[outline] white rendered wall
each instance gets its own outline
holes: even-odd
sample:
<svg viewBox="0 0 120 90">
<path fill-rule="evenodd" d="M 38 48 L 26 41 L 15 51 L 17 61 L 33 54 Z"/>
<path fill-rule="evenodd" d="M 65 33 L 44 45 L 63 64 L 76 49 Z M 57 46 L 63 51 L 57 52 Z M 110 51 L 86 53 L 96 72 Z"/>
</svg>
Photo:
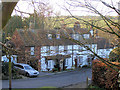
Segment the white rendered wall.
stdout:
<svg viewBox="0 0 120 90">
<path fill-rule="evenodd" d="M 97 54 L 103 58 L 109 58 L 109 54 L 112 50 L 112 48 L 110 49 L 99 49 L 97 50 Z"/>
<path fill-rule="evenodd" d="M 50 46 L 48 49 L 48 46 L 43 46 L 41 49 L 41 71 L 47 71 L 47 69 L 45 68 L 49 68 L 51 71 L 53 67 L 54 69 L 55 61 L 53 60 L 49 60 L 48 63 L 48 67 L 47 66 L 45 62 L 45 60 L 44 56 L 50 56 L 59 54 L 66 55 L 71 55 L 71 57 L 66 59 L 65 60 L 65 66 L 67 66 L 67 70 L 68 69 L 72 68 L 72 61 L 73 61 L 73 65 L 75 65 L 75 61 L 74 60 L 77 59 L 78 61 L 78 67 L 81 63 L 81 66 L 86 65 L 88 64 L 87 59 L 89 57 L 86 57 L 90 54 L 92 54 L 91 52 L 87 50 L 83 47 L 82 47 L 79 45 L 69 45 L 65 46 L 61 45 L 59 47 L 57 46 Z M 96 52 L 97 46 L 96 44 L 91 44 L 93 45 L 86 45 L 88 46 L 93 50 Z M 47 53 L 47 51 L 50 51 L 50 53 Z M 72 50 L 73 48 L 73 52 Z M 66 50 L 68 51 L 65 51 Z"/>
</svg>

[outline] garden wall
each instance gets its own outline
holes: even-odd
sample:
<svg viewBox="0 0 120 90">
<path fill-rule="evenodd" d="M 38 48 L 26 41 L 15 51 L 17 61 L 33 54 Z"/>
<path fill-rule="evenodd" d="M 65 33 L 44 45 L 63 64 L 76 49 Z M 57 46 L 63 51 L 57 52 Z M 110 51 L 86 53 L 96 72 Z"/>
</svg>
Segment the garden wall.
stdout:
<svg viewBox="0 0 120 90">
<path fill-rule="evenodd" d="M 95 59 L 97 60 L 93 60 L 92 65 L 92 79 L 93 83 L 97 85 L 102 88 L 111 88 L 118 89 L 118 81 L 117 83 L 118 77 L 118 72 L 112 69 L 108 66 L 100 61 L 101 60 Z M 120 65 L 120 63 L 114 62 L 111 63 L 118 65 L 119 63 Z"/>
</svg>

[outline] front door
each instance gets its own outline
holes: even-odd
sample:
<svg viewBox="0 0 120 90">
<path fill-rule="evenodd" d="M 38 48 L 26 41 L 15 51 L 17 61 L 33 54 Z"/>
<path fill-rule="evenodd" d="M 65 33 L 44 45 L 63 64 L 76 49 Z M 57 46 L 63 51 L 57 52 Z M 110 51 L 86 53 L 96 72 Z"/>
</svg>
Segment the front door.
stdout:
<svg viewBox="0 0 120 90">
<path fill-rule="evenodd" d="M 60 62 L 60 69 L 63 70 L 63 59 L 61 59 Z"/>
</svg>

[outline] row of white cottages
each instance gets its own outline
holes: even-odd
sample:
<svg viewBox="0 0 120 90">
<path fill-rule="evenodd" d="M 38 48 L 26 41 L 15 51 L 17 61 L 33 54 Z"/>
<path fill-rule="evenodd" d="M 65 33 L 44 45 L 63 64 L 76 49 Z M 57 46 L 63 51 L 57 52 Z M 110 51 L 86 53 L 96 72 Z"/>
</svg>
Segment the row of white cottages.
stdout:
<svg viewBox="0 0 120 90">
<path fill-rule="evenodd" d="M 75 58 L 77 61 L 77 67 L 86 65 L 90 64 L 88 62 L 89 57 L 90 59 L 92 54 L 93 55 L 91 52 L 82 46 L 75 44 L 70 44 L 63 40 L 63 38 L 61 36 L 62 32 L 61 34 L 57 32 L 55 36 L 57 37 L 52 38 L 53 36 L 53 33 L 49 33 L 52 31 L 47 32 L 45 31 L 42 31 L 37 32 L 37 30 L 30 30 L 26 31 L 22 30 L 18 30 L 16 34 L 16 35 L 21 34 L 20 37 L 24 42 L 25 44 L 26 42 L 27 47 L 29 46 L 30 48 L 31 56 L 34 56 L 35 54 L 35 44 L 36 43 L 31 44 L 33 39 L 34 42 L 35 40 L 37 45 L 38 43 L 40 46 L 40 59 L 38 60 L 41 64 L 41 71 L 47 71 L 47 69 L 48 69 L 52 70 L 56 64 L 56 60 L 52 60 L 53 56 L 55 57 L 55 55 L 57 60 L 57 55 L 67 56 L 68 55 L 69 57 L 59 60 L 60 67 L 63 68 L 63 60 L 64 62 L 64 66 L 68 67 L 67 68 L 67 69 L 71 69 L 71 68 L 75 67 Z M 111 47 L 109 43 L 106 39 L 98 37 L 93 37 L 93 32 L 92 30 L 88 32 L 89 31 L 84 29 L 78 28 L 77 30 L 69 29 L 68 30 L 69 35 L 74 39 L 77 40 L 81 41 L 82 40 L 84 41 L 87 40 L 89 42 L 89 40 L 93 40 L 92 43 L 87 43 L 86 42 L 86 46 L 87 46 L 93 50 L 96 53 L 100 56 L 104 58 L 108 58 L 109 56 L 109 54 L 113 48 L 114 47 Z M 15 36 L 16 42 L 14 40 L 12 41 L 16 43 L 16 45 L 20 45 L 17 43 L 20 42 L 18 36 Z M 2 60 L 4 61 L 8 61 L 8 60 L 5 55 L 4 57 L 3 55 Z M 43 41 L 44 42 L 49 43 L 47 42 L 54 43 L 50 45 L 43 44 L 42 46 Z M 52 57 L 51 59 L 49 58 L 49 60 L 46 60 L 46 57 Z M 66 44 L 59 44 L 57 43 L 62 42 L 61 41 L 65 43 Z M 40 36 L 39 38 L 40 40 L 37 39 L 35 39 L 39 37 L 36 37 L 37 35 Z M 32 37 L 32 34 L 36 35 Z M 14 58 L 17 62 L 16 58 L 18 57 Z M 43 36 L 42 39 L 41 38 L 41 36 Z M 22 47 L 24 46 L 20 46 L 18 47 Z M 39 42 L 42 41 L 42 43 Z M 94 60 L 96 58 L 95 56 Z M 45 33 L 44 33 L 42 32 L 46 32 Z M 82 39 L 84 38 L 85 40 Z M 79 34 L 78 32 L 79 30 Z M 40 32 L 40 34 L 38 33 Z M 30 44 L 28 44 L 29 42 Z M 53 44 L 55 43 L 57 44 Z M 61 61 L 62 63 L 60 63 Z"/>
<path fill-rule="evenodd" d="M 51 71 L 53 67 L 54 69 L 55 61 L 53 60 L 48 60 L 48 65 L 46 65 L 45 58 L 45 56 L 54 56 L 58 54 L 65 55 L 70 55 L 71 57 L 65 59 L 65 66 L 67 66 L 67 70 L 68 69 L 72 68 L 72 61 L 73 61 L 73 65 L 75 65 L 75 61 L 74 60 L 77 59 L 77 66 L 89 65 L 88 64 L 88 58 L 92 53 L 79 45 L 69 45 L 65 46 L 42 46 L 41 49 L 41 71 L 46 71 L 48 67 Z M 100 56 L 104 58 L 108 58 L 109 56 L 109 54 L 113 48 L 105 49 L 97 49 L 97 44 L 94 44 L 90 45 L 86 45 L 88 46 Z M 11 59 L 13 62 L 17 62 L 17 55 L 13 55 L 12 54 Z M 5 56 L 2 56 L 2 61 L 7 62 L 10 60 Z M 31 55 L 35 54 L 34 53 L 34 47 L 31 47 Z"/>
<path fill-rule="evenodd" d="M 79 45 L 69 45 L 65 46 L 58 46 L 60 47 L 56 46 L 42 46 L 41 51 L 41 69 L 42 71 L 46 71 L 48 67 L 51 71 L 53 67 L 54 69 L 55 61 L 56 60 L 48 60 L 48 65 L 46 65 L 45 60 L 45 56 L 54 56 L 59 54 L 64 55 L 70 55 L 71 57 L 65 59 L 65 66 L 67 66 L 67 69 L 71 69 L 72 67 L 72 61 L 74 66 L 75 64 L 75 59 L 77 59 L 77 64 L 78 68 L 80 65 L 81 67 L 85 65 L 88 65 L 88 57 L 89 59 L 91 55 L 94 55 L 89 51 L 85 49 L 87 48 L 82 47 Z M 93 51 L 99 55 L 100 56 L 104 58 L 109 58 L 109 54 L 113 48 L 102 49 L 101 47 L 101 49 L 97 49 L 97 44 L 94 44 L 90 45 L 85 45 L 91 48 L 92 50 Z M 94 60 L 96 58 L 95 56 Z"/>
</svg>

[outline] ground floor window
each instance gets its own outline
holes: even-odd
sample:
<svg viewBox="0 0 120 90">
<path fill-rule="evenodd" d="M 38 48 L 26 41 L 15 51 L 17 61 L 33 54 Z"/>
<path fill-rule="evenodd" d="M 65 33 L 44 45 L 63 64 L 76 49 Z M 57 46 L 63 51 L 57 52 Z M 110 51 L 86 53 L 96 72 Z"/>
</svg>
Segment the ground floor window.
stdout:
<svg viewBox="0 0 120 90">
<path fill-rule="evenodd" d="M 83 56 L 80 56 L 79 59 L 79 64 L 82 64 L 83 62 Z"/>
<path fill-rule="evenodd" d="M 48 67 L 50 70 L 51 66 L 52 63 L 50 59 L 48 62 Z"/>
</svg>

